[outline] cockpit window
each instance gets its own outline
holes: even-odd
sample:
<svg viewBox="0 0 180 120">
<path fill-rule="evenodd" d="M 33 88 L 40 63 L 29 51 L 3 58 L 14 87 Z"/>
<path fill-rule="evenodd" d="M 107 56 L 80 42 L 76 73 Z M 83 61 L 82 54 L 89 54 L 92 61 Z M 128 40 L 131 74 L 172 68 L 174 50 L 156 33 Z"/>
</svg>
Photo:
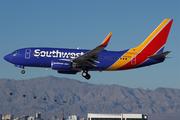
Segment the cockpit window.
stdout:
<svg viewBox="0 0 180 120">
<path fill-rule="evenodd" d="M 18 51 L 14 51 L 13 54 L 18 54 L 20 52 Z"/>
</svg>

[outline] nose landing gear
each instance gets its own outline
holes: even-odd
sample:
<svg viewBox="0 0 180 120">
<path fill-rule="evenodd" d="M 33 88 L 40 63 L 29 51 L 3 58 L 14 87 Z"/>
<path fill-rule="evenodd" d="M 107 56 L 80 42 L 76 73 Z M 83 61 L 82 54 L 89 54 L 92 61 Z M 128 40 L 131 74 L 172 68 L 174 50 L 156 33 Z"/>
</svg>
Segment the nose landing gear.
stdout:
<svg viewBox="0 0 180 120">
<path fill-rule="evenodd" d="M 25 70 L 24 69 L 20 72 L 23 74 L 25 74 Z"/>
<path fill-rule="evenodd" d="M 85 70 L 82 72 L 82 76 L 88 80 L 92 77 L 89 75 L 87 70 Z"/>
</svg>

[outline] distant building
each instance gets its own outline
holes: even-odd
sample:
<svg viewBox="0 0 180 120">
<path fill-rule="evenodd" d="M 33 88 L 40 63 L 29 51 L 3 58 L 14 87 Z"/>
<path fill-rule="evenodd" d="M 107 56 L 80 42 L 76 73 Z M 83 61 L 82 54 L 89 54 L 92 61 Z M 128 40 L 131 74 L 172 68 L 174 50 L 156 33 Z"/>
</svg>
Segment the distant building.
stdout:
<svg viewBox="0 0 180 120">
<path fill-rule="evenodd" d="M 2 117 L 2 120 L 13 120 L 14 117 L 12 116 L 14 115 L 8 114 L 7 115 Z"/>
<path fill-rule="evenodd" d="M 36 120 L 41 120 L 41 113 L 39 112 L 40 113 L 36 113 Z"/>
<path fill-rule="evenodd" d="M 71 120 L 79 120 L 79 118 L 75 115 L 71 115 L 73 116 L 69 116 L 68 119 Z"/>
<path fill-rule="evenodd" d="M 2 120 L 2 114 L 0 114 L 0 120 Z"/>
<path fill-rule="evenodd" d="M 86 120 L 108 120 L 106 119 L 110 120 L 114 120 L 112 119 L 117 120 L 147 120 L 148 118 L 149 117 L 145 114 L 98 114 L 88 113 L 88 117 L 87 115 L 88 119 Z"/>
<path fill-rule="evenodd" d="M 69 120 L 71 119 L 65 118 L 60 119 L 63 120 Z"/>
<path fill-rule="evenodd" d="M 30 118 L 29 116 L 27 120 L 34 120 L 36 119 L 32 116 L 30 116 Z"/>
<path fill-rule="evenodd" d="M 27 115 L 21 115 L 23 116 L 19 119 L 22 120 L 28 120 L 29 116 Z"/>
<path fill-rule="evenodd" d="M 15 120 L 21 120 L 23 118 L 19 117 L 14 118 L 16 119 L 12 119 Z"/>
<path fill-rule="evenodd" d="M 52 116 L 52 120 L 59 120 L 61 119 L 56 117 L 58 116 Z"/>
<path fill-rule="evenodd" d="M 57 120 L 57 116 L 52 116 L 52 120 Z"/>
</svg>

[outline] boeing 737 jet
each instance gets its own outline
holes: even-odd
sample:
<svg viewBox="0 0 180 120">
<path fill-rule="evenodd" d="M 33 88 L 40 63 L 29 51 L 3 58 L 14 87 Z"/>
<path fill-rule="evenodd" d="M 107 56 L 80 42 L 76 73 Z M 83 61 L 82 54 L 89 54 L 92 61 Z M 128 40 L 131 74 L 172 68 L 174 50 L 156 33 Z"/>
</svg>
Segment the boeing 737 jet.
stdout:
<svg viewBox="0 0 180 120">
<path fill-rule="evenodd" d="M 5 56 L 4 59 L 9 62 L 22 69 L 21 73 L 24 74 L 25 72 L 24 67 L 38 67 L 51 68 L 59 73 L 66 74 L 75 74 L 82 71 L 82 76 L 87 79 L 90 79 L 89 71 L 111 71 L 124 70 L 142 67 L 151 65 L 163 62 L 165 60 L 166 56 L 170 51 L 163 52 L 172 23 L 174 19 L 165 19 L 145 40 L 144 42 L 137 47 L 120 51 L 108 51 L 104 49 L 107 46 L 113 32 L 110 32 L 103 42 L 98 46 L 92 50 L 78 49 L 73 49 L 51 48 L 47 48 L 43 47 L 39 48 L 34 47 L 32 48 L 25 48 L 16 50 L 12 53 Z"/>
</svg>

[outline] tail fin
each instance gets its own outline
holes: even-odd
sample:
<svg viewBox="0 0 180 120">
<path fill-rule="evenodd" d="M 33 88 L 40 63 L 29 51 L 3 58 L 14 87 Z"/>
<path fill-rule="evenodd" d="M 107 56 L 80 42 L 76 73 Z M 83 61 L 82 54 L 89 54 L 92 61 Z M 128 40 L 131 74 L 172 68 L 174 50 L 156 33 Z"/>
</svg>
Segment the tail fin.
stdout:
<svg viewBox="0 0 180 120">
<path fill-rule="evenodd" d="M 173 19 L 166 19 L 151 33 L 141 45 L 133 49 L 137 50 L 137 52 L 140 52 L 146 54 L 152 55 L 160 53 L 162 53 L 164 49 L 165 44 L 167 40 L 168 35 L 173 21 Z"/>
<path fill-rule="evenodd" d="M 157 61 L 155 62 L 150 60 L 148 62 L 149 58 L 154 59 L 160 59 L 165 57 L 170 51 L 164 52 L 163 51 L 165 44 L 167 40 L 168 35 L 173 21 L 173 19 L 166 19 L 150 34 L 142 44 L 137 47 L 129 49 L 129 51 L 122 55 L 125 56 L 131 56 L 131 59 L 127 60 L 123 60 L 123 61 L 120 59 L 110 67 L 106 70 L 122 70 L 129 69 L 137 67 L 140 67 L 153 64 L 164 61 Z"/>
</svg>

